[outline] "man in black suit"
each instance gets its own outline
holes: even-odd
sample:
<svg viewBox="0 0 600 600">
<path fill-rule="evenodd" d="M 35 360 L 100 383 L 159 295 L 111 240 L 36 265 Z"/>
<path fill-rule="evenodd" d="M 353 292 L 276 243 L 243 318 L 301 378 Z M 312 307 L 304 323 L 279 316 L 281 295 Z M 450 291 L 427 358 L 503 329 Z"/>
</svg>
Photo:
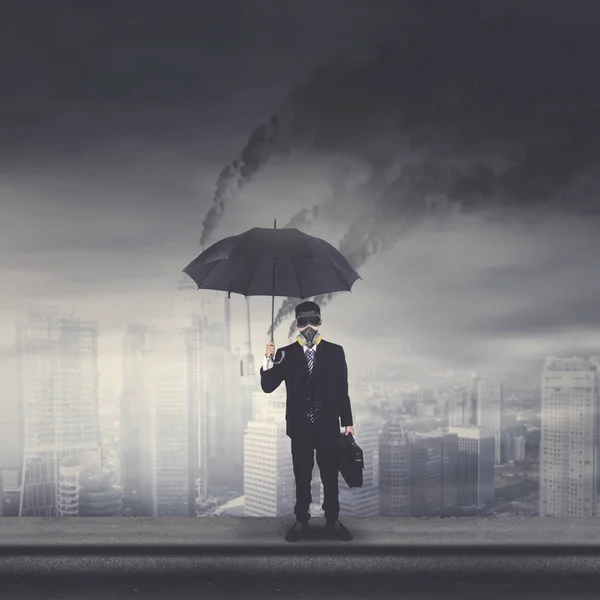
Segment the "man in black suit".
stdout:
<svg viewBox="0 0 600 600">
<path fill-rule="evenodd" d="M 323 508 L 326 520 L 326 531 L 347 542 L 352 539 L 351 533 L 339 521 L 339 493 L 338 489 L 340 421 L 346 435 L 354 433 L 351 407 L 348 391 L 348 375 L 345 354 L 342 346 L 324 340 L 318 330 L 322 323 L 320 307 L 315 302 L 307 301 L 296 306 L 296 324 L 299 334 L 296 342 L 276 351 L 273 342 L 266 345 L 265 362 L 260 371 L 262 391 L 272 393 L 285 380 L 287 394 L 286 405 L 286 434 L 290 437 L 296 489 L 296 500 L 295 509 L 296 521 L 286 536 L 287 541 L 298 541 L 309 531 L 312 474 L 315 450 L 324 492 Z"/>
</svg>

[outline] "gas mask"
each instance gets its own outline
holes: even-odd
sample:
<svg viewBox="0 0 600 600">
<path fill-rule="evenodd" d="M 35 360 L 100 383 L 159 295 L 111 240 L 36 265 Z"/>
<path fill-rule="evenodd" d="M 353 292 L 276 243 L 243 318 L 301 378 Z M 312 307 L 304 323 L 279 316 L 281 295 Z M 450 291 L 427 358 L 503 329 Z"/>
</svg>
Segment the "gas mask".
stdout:
<svg viewBox="0 0 600 600">
<path fill-rule="evenodd" d="M 299 333 L 306 342 L 306 346 L 309 348 L 313 346 L 313 341 L 318 331 L 309 325 L 308 327 Z"/>
<path fill-rule="evenodd" d="M 297 326 L 306 328 L 299 332 L 300 338 L 304 341 L 306 346 L 310 348 L 314 345 L 318 332 L 317 328 L 321 323 L 321 319 L 319 315 L 314 313 L 299 315 L 297 319 Z"/>
</svg>

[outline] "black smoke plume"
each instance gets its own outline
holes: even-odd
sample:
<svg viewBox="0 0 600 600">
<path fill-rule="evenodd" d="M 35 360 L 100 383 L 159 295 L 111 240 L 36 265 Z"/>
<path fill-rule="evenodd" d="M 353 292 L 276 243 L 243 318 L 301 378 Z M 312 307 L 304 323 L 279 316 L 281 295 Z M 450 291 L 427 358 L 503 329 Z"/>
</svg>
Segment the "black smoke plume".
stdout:
<svg viewBox="0 0 600 600">
<path fill-rule="evenodd" d="M 365 200 L 365 215 L 353 223 L 338 247 L 357 270 L 372 256 L 394 245 L 405 232 L 412 231 L 423 219 L 453 211 L 534 214 L 541 219 L 557 211 L 598 216 L 598 197 L 581 197 L 584 189 L 594 189 L 600 163 L 600 79 L 594 75 L 594 64 L 600 54 L 600 37 L 592 27 L 578 29 L 538 17 L 484 18 L 479 11 L 481 3 L 456 0 L 447 3 L 422 0 L 419 24 L 401 33 L 373 59 L 357 65 L 341 62 L 322 68 L 303 85 L 291 92 L 289 100 L 291 119 L 285 129 L 291 145 L 311 146 L 321 153 L 351 153 L 370 163 L 397 162 L 402 165 L 394 181 Z M 248 152 L 253 158 L 251 174 L 264 164 L 263 133 Z M 278 324 L 291 312 L 291 299 L 286 300 L 278 314 Z M 590 3 L 578 5 L 582 20 Z M 330 297 L 317 299 L 326 304 Z"/>
</svg>

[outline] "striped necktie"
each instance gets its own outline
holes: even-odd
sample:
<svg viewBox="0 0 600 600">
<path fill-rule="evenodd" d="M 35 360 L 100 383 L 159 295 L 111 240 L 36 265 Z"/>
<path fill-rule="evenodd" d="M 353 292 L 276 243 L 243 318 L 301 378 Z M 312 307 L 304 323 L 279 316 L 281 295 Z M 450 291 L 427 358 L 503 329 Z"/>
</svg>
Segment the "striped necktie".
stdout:
<svg viewBox="0 0 600 600">
<path fill-rule="evenodd" d="M 306 357 L 309 375 L 309 377 L 313 377 L 312 376 L 314 365 L 314 356 L 315 350 L 313 349 L 307 349 L 306 352 Z"/>
<path fill-rule="evenodd" d="M 309 375 L 309 378 L 312 378 L 314 365 L 314 359 L 315 349 L 306 349 L 306 357 Z M 315 423 L 318 417 L 318 406 L 316 401 L 311 407 L 307 415 L 311 423 Z"/>
</svg>

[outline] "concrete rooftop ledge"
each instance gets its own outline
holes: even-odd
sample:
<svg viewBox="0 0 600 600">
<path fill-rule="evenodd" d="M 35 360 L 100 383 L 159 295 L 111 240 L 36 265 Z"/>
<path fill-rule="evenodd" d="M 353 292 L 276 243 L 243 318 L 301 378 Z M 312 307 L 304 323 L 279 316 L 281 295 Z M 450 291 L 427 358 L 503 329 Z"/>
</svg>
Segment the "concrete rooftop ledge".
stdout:
<svg viewBox="0 0 600 600">
<path fill-rule="evenodd" d="M 330 541 L 319 535 L 325 521 L 313 518 L 314 536 L 291 545 L 282 538 L 291 523 L 291 519 L 223 517 L 190 519 L 80 518 L 64 519 L 0 518 L 0 577 L 49 574 L 112 575 L 137 573 L 156 574 L 204 574 L 230 576 L 278 574 L 322 576 L 346 574 L 351 577 L 377 574 L 412 576 L 454 576 L 477 573 L 515 576 L 537 574 L 600 575 L 600 519 L 546 519 L 536 518 L 504 519 L 455 518 L 443 519 L 342 519 L 355 536 L 352 542 Z"/>
<path fill-rule="evenodd" d="M 188 600 L 228 598 L 235 600 L 266 599 L 297 600 L 301 598 L 357 600 L 367 598 L 401 598 L 425 600 L 469 600 L 519 598 L 597 600 L 600 581 L 600 519 L 384 519 L 343 519 L 356 538 L 348 543 L 323 539 L 318 533 L 324 522 L 314 518 L 315 536 L 292 545 L 283 539 L 291 519 L 222 518 L 190 519 L 75 519 L 0 518 L 0 597 L 4 600 L 94 600 L 142 598 L 146 600 Z"/>
<path fill-rule="evenodd" d="M 0 518 L 0 551 L 4 554 L 37 552 L 42 548 L 65 552 L 97 551 L 105 548 L 117 551 L 133 551 L 170 552 L 178 549 L 200 553 L 213 552 L 221 549 L 244 554 L 269 550 L 299 552 L 372 552 L 376 549 L 390 553 L 414 550 L 429 552 L 437 549 L 441 551 L 467 551 L 484 547 L 499 550 L 535 547 L 568 550 L 583 548 L 600 550 L 600 519 L 500 518 L 367 518 L 343 519 L 343 523 L 354 533 L 354 541 L 344 542 L 327 539 L 321 534 L 325 519 L 312 519 L 310 523 L 314 531 L 308 539 L 291 544 L 282 539 L 294 518 L 241 518 L 237 517 L 197 518 L 62 518 Z"/>
</svg>

